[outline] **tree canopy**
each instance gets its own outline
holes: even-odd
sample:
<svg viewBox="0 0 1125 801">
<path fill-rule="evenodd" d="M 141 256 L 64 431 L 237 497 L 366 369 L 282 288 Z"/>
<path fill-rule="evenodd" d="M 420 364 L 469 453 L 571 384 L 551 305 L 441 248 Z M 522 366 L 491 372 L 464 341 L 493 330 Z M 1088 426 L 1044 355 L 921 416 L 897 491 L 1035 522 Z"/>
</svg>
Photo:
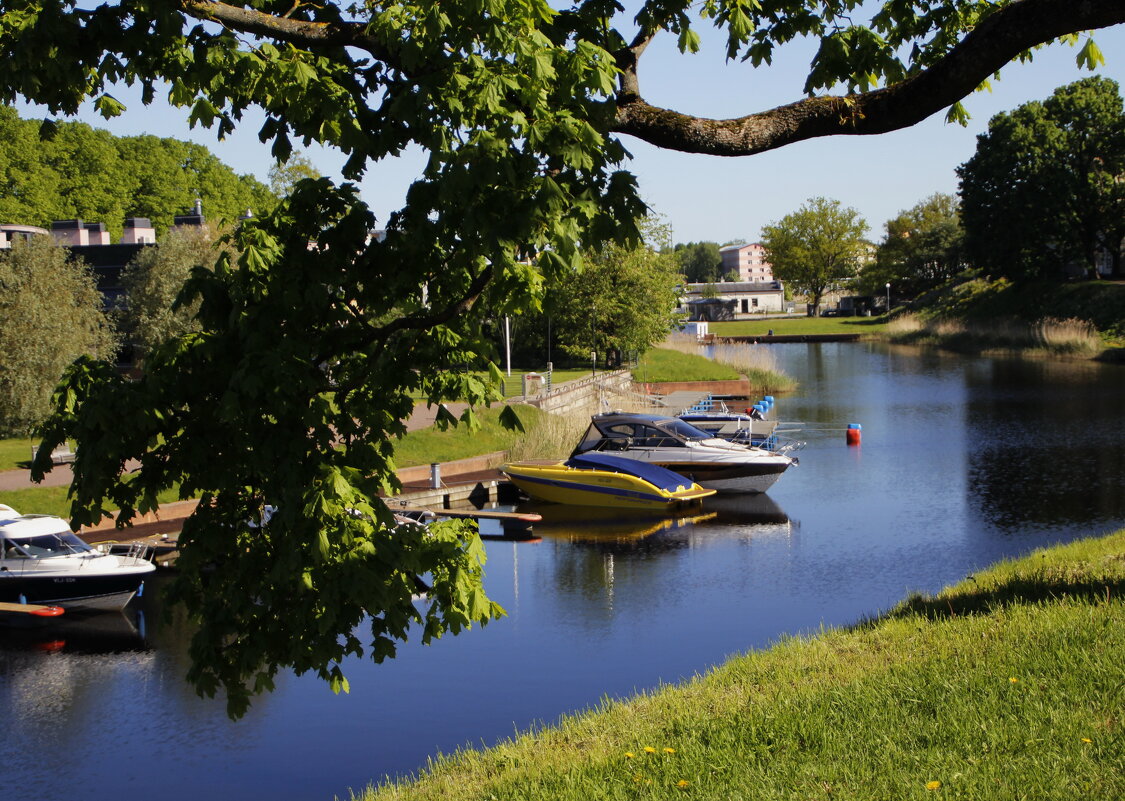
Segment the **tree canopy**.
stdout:
<svg viewBox="0 0 1125 801">
<path fill-rule="evenodd" d="M 1099 256 L 1109 256 L 1114 275 L 1121 276 L 1121 251 L 1125 230 L 1125 114 L 1118 86 L 1115 81 L 1093 76 L 1057 89 L 1046 101 L 1028 103 L 993 118 L 986 133 L 979 136 L 976 153 L 958 169 L 967 251 L 973 263 L 992 275 L 1020 279 L 1065 277 L 1070 270 L 1093 277 Z"/>
<path fill-rule="evenodd" d="M 596 252 L 585 254 L 588 267 L 581 276 L 567 276 L 548 285 L 545 311 L 551 318 L 556 340 L 560 348 L 574 357 L 585 358 L 593 351 L 611 364 L 611 354 L 640 353 L 666 337 L 676 323 L 679 288 L 683 281 L 674 253 L 646 243 L 635 246 L 623 246 L 611 242 Z M 657 225 L 645 225 L 650 239 L 666 235 L 667 231 Z"/>
<path fill-rule="evenodd" d="M 162 237 L 156 246 L 143 248 L 126 266 L 121 277 L 127 296 L 125 330 L 129 343 L 135 347 L 138 360 L 143 360 L 146 354 L 163 342 L 201 329 L 196 317 L 199 302 L 179 304 L 177 300 L 185 284 L 196 269 L 213 271 L 220 254 L 215 232 L 208 226 L 192 226 L 174 229 Z"/>
<path fill-rule="evenodd" d="M 112 359 L 116 344 L 113 326 L 102 310 L 102 300 L 92 273 L 84 263 L 69 257 L 66 250 L 55 246 L 49 237 L 35 237 L 29 242 L 17 239 L 10 249 L 0 250 L 0 375 L 0 431 L 23 436 L 44 420 L 52 410 L 51 391 L 72 361 L 83 355 Z"/>
<path fill-rule="evenodd" d="M 583 269 L 582 253 L 637 240 L 644 213 L 621 134 L 663 147 L 729 156 L 753 154 L 817 136 L 871 134 L 904 127 L 946 108 L 959 117 L 958 100 L 1036 44 L 1125 21 L 1121 0 L 985 0 L 964 4 L 909 0 L 872 8 L 853 0 L 647 1 L 627 20 L 616 3 L 592 0 L 557 9 L 542 0 L 293 4 L 287 1 L 125 0 L 78 5 L 70 0 L 0 0 L 0 99 L 25 98 L 70 115 L 87 99 L 106 117 L 121 113 L 117 84 L 139 85 L 145 103 L 162 93 L 194 123 L 227 134 L 255 107 L 265 111 L 259 135 L 283 161 L 298 141 L 325 144 L 348 155 L 343 174 L 350 180 L 412 145 L 425 151 L 428 160 L 380 239 L 369 236 L 374 221 L 352 187 L 307 180 L 273 213 L 240 227 L 234 242 L 239 257 L 190 282 L 188 296 L 200 298 L 200 330 L 156 347 L 139 382 L 125 382 L 107 365 L 84 361 L 71 369 L 44 441 L 74 434 L 83 444 L 73 483 L 75 519 L 88 522 L 116 502 L 123 522 L 175 482 L 204 498 L 181 538 L 184 563 L 175 591 L 201 626 L 193 644 L 193 678 L 204 692 L 224 687 L 237 713 L 282 665 L 317 672 L 340 686 L 339 659 L 356 652 L 386 657 L 415 621 L 429 638 L 497 614 L 481 593 L 479 539 L 438 527 L 427 534 L 394 526 L 374 491 L 393 484 L 392 443 L 415 393 L 436 402 L 461 396 L 481 404 L 497 394 L 482 381 L 444 368 L 494 358 L 486 318 L 540 307 L 545 283 Z M 640 69 L 646 47 L 658 34 L 675 36 L 682 52 L 697 51 L 704 23 L 726 31 L 728 56 L 765 68 L 784 44 L 807 36 L 820 44 L 802 97 L 785 106 L 715 121 L 657 107 L 643 99 Z M 282 511 L 251 536 L 244 526 L 267 502 Z M 416 608 L 411 597 L 421 576 L 433 581 L 429 604 Z M 120 465 L 134 457 L 143 465 L 130 482 L 120 478 Z M 1078 56 L 1093 65 L 1101 56 L 1088 40 Z M 365 641 L 354 630 L 366 615 L 372 632 Z M 127 429 L 109 424 L 125 414 L 135 423 Z M 211 565 L 206 587 L 196 568 Z"/>
<path fill-rule="evenodd" d="M 191 208 L 196 198 L 201 198 L 208 218 L 235 220 L 249 209 L 264 213 L 277 201 L 273 194 L 254 177 L 237 174 L 202 145 L 148 135 L 117 137 L 78 121 L 47 124 L 21 119 L 13 107 L 0 106 L 0 140 L 6 144 L 0 156 L 0 222 L 47 226 L 54 220 L 79 218 L 104 223 L 114 238 L 120 237 L 126 217 L 148 217 L 161 234 L 173 224 L 173 218 Z"/>
<path fill-rule="evenodd" d="M 719 244 L 712 242 L 694 242 L 690 243 L 676 243 L 674 251 L 679 263 L 680 270 L 688 282 L 697 283 L 713 282 L 719 279 L 722 266 L 722 260 Z"/>
<path fill-rule="evenodd" d="M 813 314 L 819 314 L 820 301 L 824 293 L 844 280 L 857 276 L 867 245 L 864 239 L 868 226 L 855 209 L 843 207 L 840 201 L 814 197 L 796 211 L 763 228 L 763 243 L 775 277 L 787 283 L 796 291 L 810 295 Z"/>
<path fill-rule="evenodd" d="M 950 279 L 965 267 L 963 236 L 957 199 L 941 193 L 931 196 L 886 222 L 884 239 L 879 245 L 874 262 L 864 266 L 856 287 L 866 294 L 881 294 L 887 282 L 892 284 L 896 295 L 912 298 Z"/>
</svg>

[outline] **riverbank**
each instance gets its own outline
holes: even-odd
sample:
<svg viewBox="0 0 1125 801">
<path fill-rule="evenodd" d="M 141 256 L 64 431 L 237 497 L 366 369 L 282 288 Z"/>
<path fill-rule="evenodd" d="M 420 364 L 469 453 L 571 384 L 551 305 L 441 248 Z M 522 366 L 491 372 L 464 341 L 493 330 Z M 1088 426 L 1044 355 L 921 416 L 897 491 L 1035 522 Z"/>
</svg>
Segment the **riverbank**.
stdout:
<svg viewBox="0 0 1125 801">
<path fill-rule="evenodd" d="M 772 648 L 732 660 L 701 678 L 582 714 L 488 750 L 470 751 L 437 760 L 420 780 L 369 789 L 363 799 L 507 799 L 538 800 L 682 797 L 715 799 L 1038 798 L 1112 798 L 1125 796 L 1125 733 L 1120 715 L 1120 689 L 1125 683 L 1120 654 L 1125 652 L 1125 530 L 1112 535 L 1043 550 L 979 573 L 933 597 L 913 597 L 877 620 L 805 639 L 789 638 Z"/>
</svg>

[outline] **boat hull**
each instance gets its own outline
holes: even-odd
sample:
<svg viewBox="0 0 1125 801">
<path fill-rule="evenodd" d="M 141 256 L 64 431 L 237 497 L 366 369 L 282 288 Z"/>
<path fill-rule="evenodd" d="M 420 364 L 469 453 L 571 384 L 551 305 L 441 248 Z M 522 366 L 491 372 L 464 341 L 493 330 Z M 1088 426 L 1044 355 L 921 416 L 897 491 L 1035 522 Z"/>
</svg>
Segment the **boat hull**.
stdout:
<svg viewBox="0 0 1125 801">
<path fill-rule="evenodd" d="M 505 465 L 502 470 L 518 488 L 529 496 L 540 500 L 569 505 L 642 509 L 673 510 L 695 506 L 715 492 L 692 484 L 675 491 L 664 490 L 627 473 L 571 468 L 560 462 L 547 464 L 533 463 L 516 463 Z"/>
<path fill-rule="evenodd" d="M 102 575 L 84 575 L 79 577 L 62 575 L 21 575 L 11 572 L 0 573 L 0 601 L 59 606 L 68 609 L 114 610 L 123 609 L 139 591 L 145 579 L 154 572 L 154 568 L 150 565 L 127 571 L 122 569 Z"/>
</svg>

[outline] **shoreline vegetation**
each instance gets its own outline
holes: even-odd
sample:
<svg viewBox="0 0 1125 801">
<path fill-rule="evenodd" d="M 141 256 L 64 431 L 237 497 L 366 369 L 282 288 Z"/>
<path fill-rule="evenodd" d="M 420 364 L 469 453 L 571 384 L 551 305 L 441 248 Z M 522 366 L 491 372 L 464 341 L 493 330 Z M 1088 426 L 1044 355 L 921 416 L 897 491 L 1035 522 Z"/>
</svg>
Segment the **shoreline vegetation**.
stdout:
<svg viewBox="0 0 1125 801">
<path fill-rule="evenodd" d="M 1119 655 L 1125 651 L 1125 532 L 1039 550 L 1023 558 L 998 564 L 932 596 L 914 595 L 880 617 L 806 637 L 788 637 L 772 647 L 736 657 L 698 677 L 579 713 L 483 750 L 468 750 L 435 758 L 420 776 L 370 788 L 355 797 L 364 801 L 460 799 L 571 801 L 662 798 L 751 799 L 1125 798 L 1125 733 L 1120 702 L 1125 670 Z"/>
</svg>

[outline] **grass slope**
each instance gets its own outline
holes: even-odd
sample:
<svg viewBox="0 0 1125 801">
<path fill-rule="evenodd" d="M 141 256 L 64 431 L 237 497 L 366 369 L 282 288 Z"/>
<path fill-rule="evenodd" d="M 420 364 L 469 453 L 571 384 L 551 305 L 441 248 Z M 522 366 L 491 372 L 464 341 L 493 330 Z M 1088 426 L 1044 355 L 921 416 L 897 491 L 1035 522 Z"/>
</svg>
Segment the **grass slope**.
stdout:
<svg viewBox="0 0 1125 801">
<path fill-rule="evenodd" d="M 477 412 L 481 425 L 476 431 L 471 431 L 463 424 L 441 431 L 434 427 L 410 432 L 395 444 L 395 464 L 400 467 L 451 461 L 492 452 L 511 449 L 516 441 L 525 435 L 520 432 L 506 429 L 498 422 L 502 407 L 496 406 Z M 546 413 L 530 406 L 514 405 L 514 409 L 525 429 L 530 430 L 540 424 Z"/>
<path fill-rule="evenodd" d="M 881 619 L 805 639 L 791 638 L 770 649 L 738 658 L 694 681 L 603 707 L 486 751 L 470 751 L 437 760 L 420 780 L 368 790 L 365 799 L 494 799 L 498 801 L 687 798 L 710 799 L 1104 799 L 1125 797 L 1125 739 L 1123 735 L 1125 542 L 1125 532 L 1049 550 L 982 572 L 935 597 L 914 597 Z"/>
<path fill-rule="evenodd" d="M 633 369 L 634 381 L 645 383 L 684 381 L 702 381 L 735 380 L 741 378 L 741 374 L 731 368 L 704 357 L 661 348 L 653 348 L 646 352 L 640 359 L 637 367 Z"/>
</svg>

